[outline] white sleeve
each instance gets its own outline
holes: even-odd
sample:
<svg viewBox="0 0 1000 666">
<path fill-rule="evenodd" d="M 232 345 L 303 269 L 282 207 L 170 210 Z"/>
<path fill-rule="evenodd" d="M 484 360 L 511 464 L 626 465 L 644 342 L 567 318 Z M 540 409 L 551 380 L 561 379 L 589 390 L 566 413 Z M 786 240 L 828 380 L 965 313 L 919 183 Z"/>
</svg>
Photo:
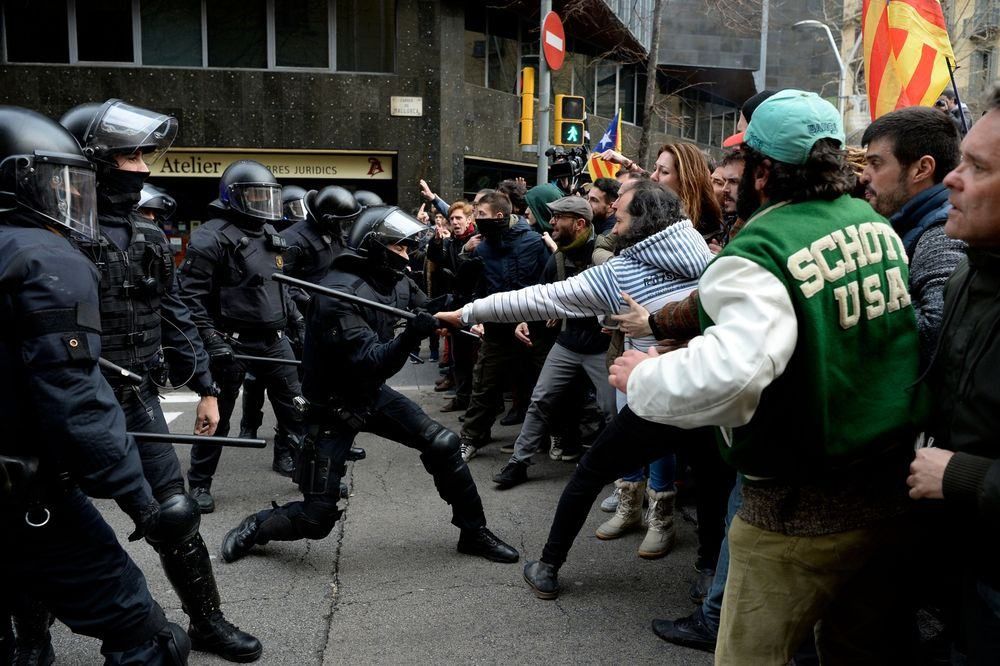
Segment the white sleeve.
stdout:
<svg viewBox="0 0 1000 666">
<path fill-rule="evenodd" d="M 462 322 L 466 325 L 483 322 L 501 322 L 518 323 L 524 321 L 539 321 L 551 319 L 578 318 L 617 312 L 617 305 L 611 303 L 608 299 L 618 295 L 616 277 L 611 264 L 603 264 L 561 281 L 534 285 L 517 290 L 497 293 L 465 305 L 462 310 Z"/>
<path fill-rule="evenodd" d="M 736 427 L 747 424 L 754 414 L 764 389 L 784 371 L 795 349 L 798 330 L 797 319 L 786 286 L 775 276 L 755 263 L 740 257 L 723 257 L 712 263 L 702 276 L 698 288 L 702 307 L 715 323 L 685 348 L 642 362 L 633 370 L 627 385 L 628 405 L 641 418 L 685 428 L 708 426 Z"/>
</svg>

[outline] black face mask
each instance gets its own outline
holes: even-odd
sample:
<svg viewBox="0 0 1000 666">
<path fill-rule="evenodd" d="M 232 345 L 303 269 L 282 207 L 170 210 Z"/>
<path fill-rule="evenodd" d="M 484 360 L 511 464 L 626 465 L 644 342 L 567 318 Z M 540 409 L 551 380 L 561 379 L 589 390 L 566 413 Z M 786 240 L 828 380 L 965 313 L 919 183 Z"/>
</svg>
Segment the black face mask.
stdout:
<svg viewBox="0 0 1000 666">
<path fill-rule="evenodd" d="M 98 192 L 102 208 L 109 208 L 112 212 L 126 213 L 135 207 L 139 202 L 142 188 L 145 181 L 149 176 L 148 172 L 125 171 L 118 169 L 104 169 L 99 175 Z"/>
<path fill-rule="evenodd" d="M 479 218 L 475 219 L 477 231 L 486 238 L 495 240 L 500 238 L 500 237 L 507 226 L 505 218 Z"/>
</svg>

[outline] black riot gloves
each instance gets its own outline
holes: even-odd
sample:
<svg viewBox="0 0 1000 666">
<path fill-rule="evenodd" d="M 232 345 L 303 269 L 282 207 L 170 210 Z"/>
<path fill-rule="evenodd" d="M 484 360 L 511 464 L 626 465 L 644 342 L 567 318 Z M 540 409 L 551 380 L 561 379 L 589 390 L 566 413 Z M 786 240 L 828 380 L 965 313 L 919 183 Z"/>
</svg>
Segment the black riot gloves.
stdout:
<svg viewBox="0 0 1000 666">
<path fill-rule="evenodd" d="M 422 311 L 415 314 L 415 317 L 407 321 L 404 333 L 417 339 L 421 339 L 429 336 L 436 330 L 441 327 L 436 318 L 428 313 Z"/>
<path fill-rule="evenodd" d="M 214 330 L 203 332 L 202 336 L 205 349 L 209 356 L 211 363 L 226 365 L 233 362 L 234 351 L 230 345 Z"/>
<path fill-rule="evenodd" d="M 135 529 L 128 537 L 128 542 L 134 542 L 144 538 L 154 531 L 159 523 L 160 507 L 158 502 L 154 499 L 147 502 L 136 501 L 132 497 L 116 498 L 117 505 L 134 521 Z"/>
</svg>

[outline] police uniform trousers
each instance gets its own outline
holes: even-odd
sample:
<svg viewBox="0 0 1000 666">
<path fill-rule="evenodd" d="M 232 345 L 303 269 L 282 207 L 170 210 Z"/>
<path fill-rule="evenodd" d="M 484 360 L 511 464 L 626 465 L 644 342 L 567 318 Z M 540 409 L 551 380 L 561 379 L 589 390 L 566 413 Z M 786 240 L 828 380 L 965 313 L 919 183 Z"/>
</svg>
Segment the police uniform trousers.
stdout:
<svg viewBox="0 0 1000 666">
<path fill-rule="evenodd" d="M 303 493 L 304 499 L 257 513 L 259 529 L 256 542 L 261 545 L 271 540 L 290 541 L 304 538 L 321 539 L 328 535 L 341 515 L 336 503 L 340 498 L 339 483 L 343 476 L 346 455 L 359 432 L 369 432 L 419 451 L 421 462 L 432 476 L 439 494 L 452 508 L 452 524 L 463 530 L 475 530 L 486 526 L 481 499 L 468 467 L 461 458 L 458 436 L 426 415 L 418 405 L 393 389 L 383 385 L 363 423 L 353 427 L 345 422 L 330 422 L 310 425 L 309 442 L 300 451 L 296 478 Z"/>
<path fill-rule="evenodd" d="M 116 397 L 125 415 L 127 429 L 132 432 L 143 432 L 168 435 L 169 431 L 160 403 L 157 388 L 147 375 L 140 385 L 114 385 Z M 157 501 L 162 502 L 167 498 L 184 492 L 184 483 L 180 464 L 173 445 L 169 443 L 138 442 L 138 446 L 143 468 L 143 474 L 148 482 Z"/>
<path fill-rule="evenodd" d="M 217 437 L 229 436 L 230 422 L 246 373 L 251 372 L 260 384 L 266 388 L 280 430 L 298 440 L 305 433 L 299 414 L 292 401 L 302 393 L 296 366 L 261 362 L 234 362 L 226 364 L 213 363 L 212 374 L 221 391 L 219 399 L 220 422 L 216 432 Z M 236 353 L 252 356 L 290 360 L 296 360 L 290 344 L 281 331 L 263 331 L 253 334 L 241 334 L 233 346 Z M 192 449 L 188 479 L 191 487 L 210 487 L 222 454 L 222 447 L 195 445 Z"/>
<path fill-rule="evenodd" d="M 24 507 L 5 507 L 0 510 L 0 526 L 7 547 L 0 548 L 0 587 L 8 601 L 18 594 L 41 603 L 74 632 L 102 640 L 107 663 L 149 664 L 174 663 L 164 657 L 164 647 L 157 636 L 167 627 L 167 621 L 162 610 L 152 598 L 143 574 L 119 544 L 116 535 L 87 497 L 77 487 L 50 493 L 44 503 L 51 517 L 42 527 L 28 526 Z"/>
</svg>

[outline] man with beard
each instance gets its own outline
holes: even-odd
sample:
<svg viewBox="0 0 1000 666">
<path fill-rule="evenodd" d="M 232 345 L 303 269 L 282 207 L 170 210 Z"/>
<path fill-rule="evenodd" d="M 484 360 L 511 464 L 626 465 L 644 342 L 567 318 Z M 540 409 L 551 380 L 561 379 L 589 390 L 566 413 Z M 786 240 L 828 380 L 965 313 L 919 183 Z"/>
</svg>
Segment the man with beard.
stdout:
<svg viewBox="0 0 1000 666">
<path fill-rule="evenodd" d="M 909 287 L 921 339 L 921 355 L 924 365 L 928 362 L 935 346 L 942 317 L 945 283 L 965 255 L 965 244 L 961 239 L 947 237 L 944 226 L 951 206 L 948 201 L 949 192 L 942 180 L 957 165 L 959 157 L 959 137 L 951 120 L 934 109 L 923 107 L 907 107 L 881 116 L 867 128 L 862 138 L 862 145 L 867 147 L 866 164 L 861 177 L 866 186 L 865 197 L 876 211 L 887 218 L 902 239 L 909 261 L 910 278 Z"/>
<path fill-rule="evenodd" d="M 598 178 L 592 185 L 587 194 L 587 200 L 592 209 L 593 215 L 592 223 L 597 235 L 603 235 L 609 233 L 616 223 L 614 204 L 618 198 L 621 185 L 615 178 Z"/>
<path fill-rule="evenodd" d="M 563 320 L 559 335 L 547 356 L 534 388 L 520 433 L 514 445 L 514 453 L 508 462 L 492 479 L 501 488 L 510 488 L 527 480 L 527 468 L 552 424 L 556 403 L 574 384 L 580 370 L 586 372 L 597 391 L 598 404 L 607 423 L 616 412 L 614 392 L 606 380 L 606 355 L 610 338 L 601 332 L 601 325 L 596 317 Z M 543 283 L 562 281 L 591 267 L 596 234 L 592 221 L 592 206 L 581 197 L 569 196 L 546 205 L 551 213 L 552 237 L 560 249 L 548 259 L 542 278 Z M 527 324 L 523 323 L 517 327 L 525 343 L 531 345 Z"/>
<path fill-rule="evenodd" d="M 743 172 L 743 155 L 738 151 L 729 151 L 724 156 L 716 172 L 722 181 L 721 196 L 720 201 L 723 217 L 722 221 L 726 231 L 726 236 L 730 238 L 734 235 L 738 217 L 737 212 L 737 197 L 739 189 L 739 185 Z"/>
</svg>

